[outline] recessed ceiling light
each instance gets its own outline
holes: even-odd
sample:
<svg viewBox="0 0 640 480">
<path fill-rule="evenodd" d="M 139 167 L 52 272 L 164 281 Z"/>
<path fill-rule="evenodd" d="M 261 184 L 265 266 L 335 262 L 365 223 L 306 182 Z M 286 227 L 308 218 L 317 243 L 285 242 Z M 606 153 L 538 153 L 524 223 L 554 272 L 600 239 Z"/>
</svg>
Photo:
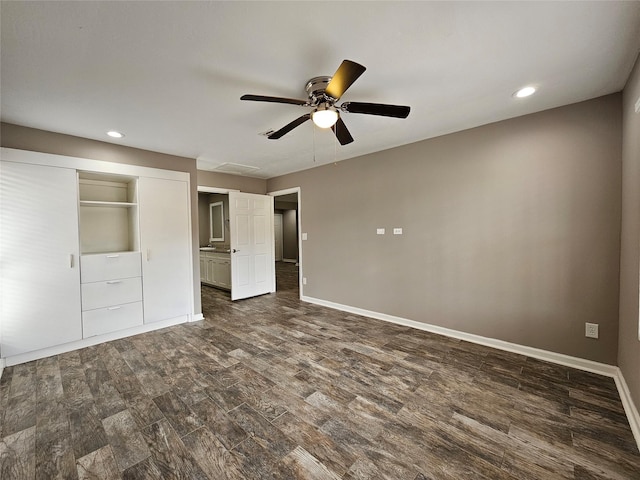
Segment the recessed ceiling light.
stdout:
<svg viewBox="0 0 640 480">
<path fill-rule="evenodd" d="M 536 92 L 536 88 L 535 88 L 531 86 L 527 86 L 515 92 L 514 96 L 518 98 L 522 98 L 527 97 L 531 95 Z"/>
<path fill-rule="evenodd" d="M 124 136 L 125 135 L 117 131 L 108 131 L 107 134 L 108 135 L 111 137 L 116 138 L 123 138 Z"/>
</svg>

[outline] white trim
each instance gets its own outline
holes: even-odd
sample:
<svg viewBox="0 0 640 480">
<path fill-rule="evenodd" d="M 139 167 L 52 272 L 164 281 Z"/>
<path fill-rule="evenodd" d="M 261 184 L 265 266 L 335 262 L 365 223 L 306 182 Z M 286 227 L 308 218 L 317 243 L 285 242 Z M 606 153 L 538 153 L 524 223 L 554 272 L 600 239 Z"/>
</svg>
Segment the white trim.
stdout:
<svg viewBox="0 0 640 480">
<path fill-rule="evenodd" d="M 202 186 L 198 185 L 196 190 L 200 193 L 210 193 L 227 194 L 230 192 L 238 192 L 241 190 L 224 188 Z"/>
<path fill-rule="evenodd" d="M 64 353 L 110 341 L 152 331 L 179 324 L 189 321 L 189 316 L 186 315 L 148 324 L 95 336 L 64 344 L 50 347 L 43 349 L 16 355 L 5 358 L 6 366 L 11 366 L 36 360 L 47 357 Z"/>
<path fill-rule="evenodd" d="M 463 340 L 497 349 L 511 352 L 581 370 L 613 378 L 617 388 L 631 429 L 639 449 L 640 449 L 640 416 L 632 398 L 625 380 L 619 367 L 576 357 L 481 336 L 386 314 L 337 303 L 312 297 L 302 296 L 301 300 L 311 303 L 346 312 L 368 317 L 425 331 Z"/>
<path fill-rule="evenodd" d="M 189 321 L 192 322 L 204 320 L 205 318 L 203 314 L 204 313 L 196 313 L 198 314 L 193 314 L 192 317 Z"/>
<path fill-rule="evenodd" d="M 0 150 L 0 156 L 2 161 L 50 166 L 92 172 L 109 173 L 118 175 L 141 176 L 185 181 L 189 182 L 190 176 L 190 172 L 167 170 L 158 168 L 141 166 L 107 161 L 53 154 L 2 147 Z"/>
<path fill-rule="evenodd" d="M 297 263 L 299 262 L 295 259 L 287 259 L 283 258 L 282 261 L 282 262 L 289 263 Z"/>
<path fill-rule="evenodd" d="M 639 449 L 640 449 L 640 415 L 634 403 L 627 385 L 621 370 L 617 367 L 615 367 L 617 371 L 617 375 L 613 377 L 615 382 L 627 417 L 633 434 Z"/>
</svg>

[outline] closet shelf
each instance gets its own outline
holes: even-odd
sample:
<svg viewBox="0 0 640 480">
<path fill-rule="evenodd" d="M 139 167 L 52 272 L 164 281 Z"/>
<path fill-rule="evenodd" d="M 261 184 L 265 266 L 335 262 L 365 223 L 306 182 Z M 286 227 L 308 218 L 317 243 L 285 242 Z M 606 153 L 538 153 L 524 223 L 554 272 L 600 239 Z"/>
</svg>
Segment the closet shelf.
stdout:
<svg viewBox="0 0 640 480">
<path fill-rule="evenodd" d="M 80 203 L 81 206 L 91 206 L 114 207 L 133 207 L 137 206 L 137 203 L 125 202 L 101 201 L 95 201 L 81 200 Z"/>
</svg>

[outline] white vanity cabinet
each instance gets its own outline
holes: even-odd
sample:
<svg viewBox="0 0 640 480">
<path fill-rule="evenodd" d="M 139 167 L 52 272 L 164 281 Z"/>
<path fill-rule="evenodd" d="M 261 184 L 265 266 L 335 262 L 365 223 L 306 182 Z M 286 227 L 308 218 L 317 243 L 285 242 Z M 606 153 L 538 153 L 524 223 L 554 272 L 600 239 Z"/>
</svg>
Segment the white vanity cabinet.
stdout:
<svg viewBox="0 0 640 480">
<path fill-rule="evenodd" d="M 4 358 L 82 339 L 80 300 L 80 283 L 76 171 L 71 169 L 9 162 L 1 162 L 0 167 L 0 275 L 1 307 L 0 353 Z"/>
<path fill-rule="evenodd" d="M 231 261 L 229 253 L 208 251 L 200 251 L 201 282 L 216 287 L 227 290 L 231 290 Z"/>
<path fill-rule="evenodd" d="M 189 173 L 3 148 L 0 160 L 0 261 L 1 313 L 0 334 L 0 355 L 8 366 L 187 321 L 193 317 L 193 293 Z"/>
</svg>

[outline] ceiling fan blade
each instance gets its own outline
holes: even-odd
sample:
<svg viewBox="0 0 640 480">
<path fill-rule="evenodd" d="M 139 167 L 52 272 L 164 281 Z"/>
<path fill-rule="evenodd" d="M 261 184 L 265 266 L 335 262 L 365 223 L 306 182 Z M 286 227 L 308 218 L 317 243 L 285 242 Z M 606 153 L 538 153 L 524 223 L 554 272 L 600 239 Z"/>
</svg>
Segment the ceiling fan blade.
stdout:
<svg viewBox="0 0 640 480">
<path fill-rule="evenodd" d="M 341 145 L 345 145 L 353 142 L 354 140 L 342 119 L 338 118 L 337 122 L 331 127 L 333 131 Z"/>
<path fill-rule="evenodd" d="M 239 99 L 244 100 L 277 103 L 292 104 L 297 105 L 304 106 L 309 103 L 305 100 L 294 99 L 279 97 L 265 96 L 259 95 L 245 94 Z"/>
<path fill-rule="evenodd" d="M 291 122 L 279 130 L 270 134 L 267 138 L 272 139 L 279 139 L 287 133 L 297 127 L 311 118 L 311 114 L 309 113 L 299 117 L 295 120 Z"/>
<path fill-rule="evenodd" d="M 339 107 L 342 109 L 350 113 L 355 113 L 375 115 L 402 118 L 406 118 L 410 112 L 410 106 L 405 106 L 358 102 L 345 102 Z"/>
<path fill-rule="evenodd" d="M 344 60 L 325 89 L 326 94 L 338 100 L 345 92 L 366 69 L 364 66 L 349 60 Z"/>
</svg>

